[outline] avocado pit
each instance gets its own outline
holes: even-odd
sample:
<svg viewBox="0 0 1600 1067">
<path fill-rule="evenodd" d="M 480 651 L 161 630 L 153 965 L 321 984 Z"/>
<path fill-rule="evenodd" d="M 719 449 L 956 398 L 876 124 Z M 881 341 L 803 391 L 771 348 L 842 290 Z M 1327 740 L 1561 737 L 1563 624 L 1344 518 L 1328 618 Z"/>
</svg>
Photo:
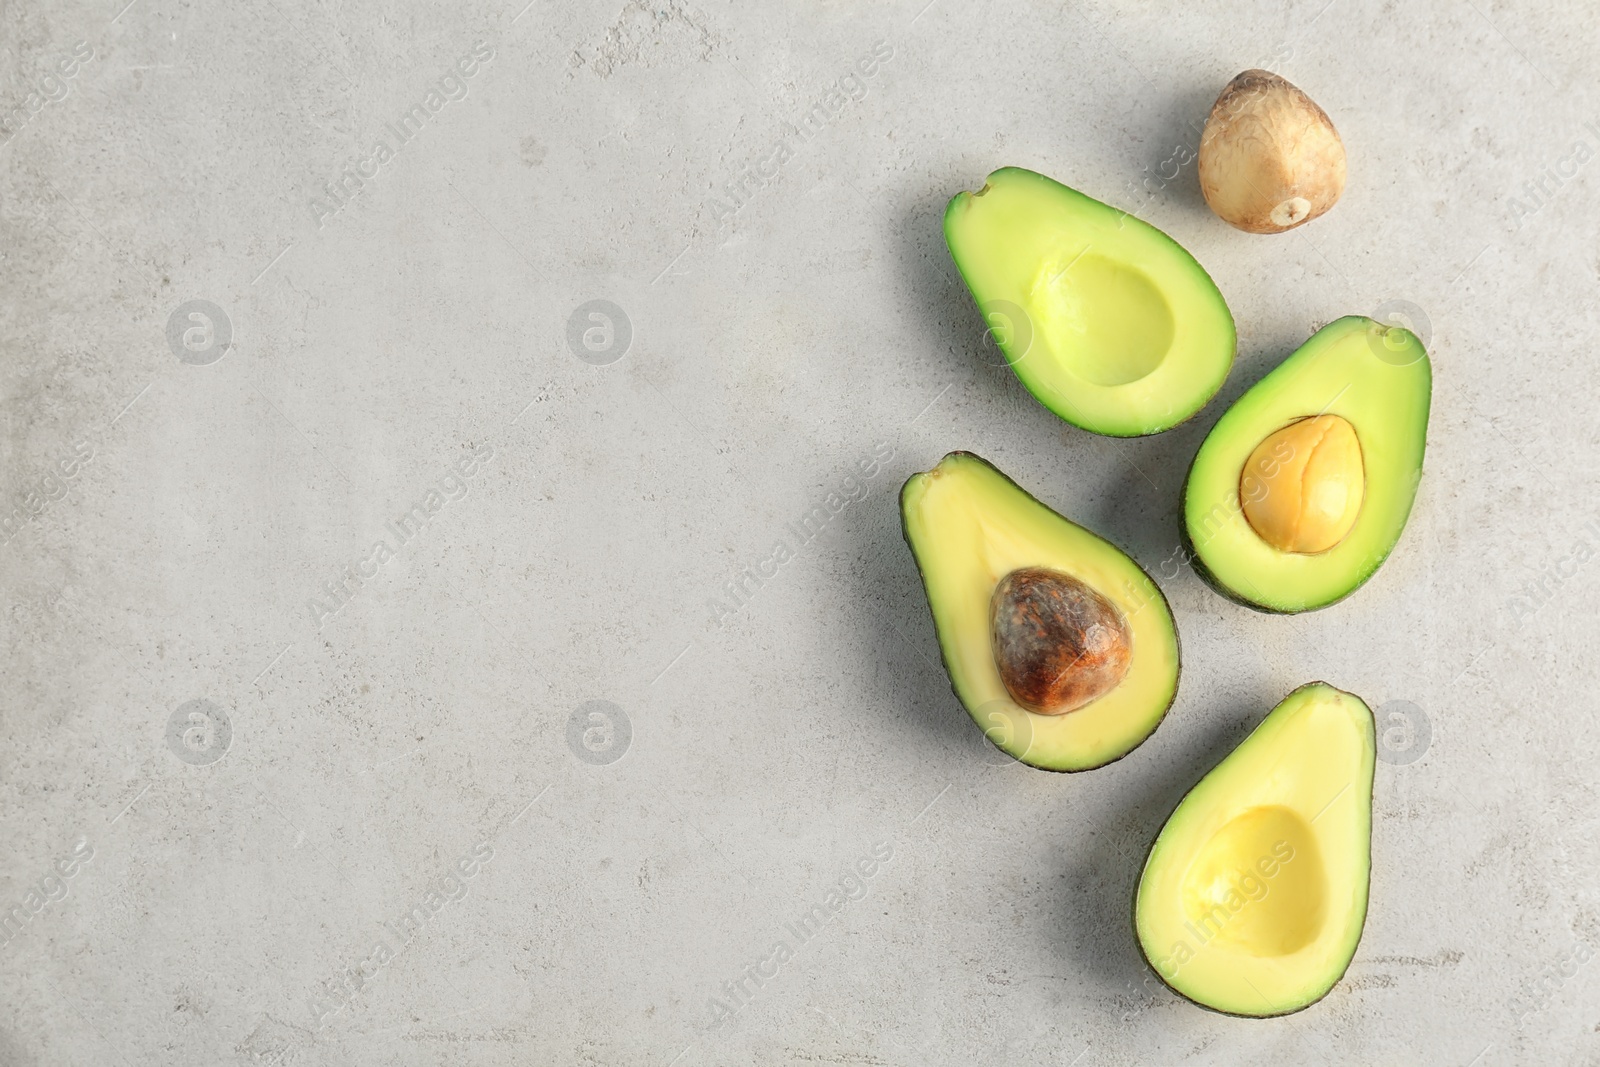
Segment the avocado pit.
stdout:
<svg viewBox="0 0 1600 1067">
<path fill-rule="evenodd" d="M 1005 689 L 1016 703 L 1039 714 L 1058 715 L 1078 710 L 1115 689 L 1126 674 L 1132 655 L 1132 636 L 1126 619 L 1113 603 L 1078 578 L 1045 568 L 1031 567 L 1011 571 L 998 583 L 991 597 L 991 631 L 994 660 Z"/>
<path fill-rule="evenodd" d="M 1341 542 L 1353 527 L 1361 509 L 1365 487 L 1364 462 L 1358 436 L 1350 423 L 1338 415 L 1323 414 L 1297 420 L 1266 437 L 1252 453 L 1243 470 L 1240 485 L 1242 507 L 1248 523 L 1262 539 L 1283 553 L 1314 554 L 1329 550 Z"/>
<path fill-rule="evenodd" d="M 1337 203 L 1346 181 L 1346 158 L 1341 139 L 1326 113 L 1299 88 L 1270 71 L 1254 69 L 1241 72 L 1223 89 L 1206 121 L 1198 153 L 1198 180 L 1206 202 L 1218 216 L 1239 229 L 1258 234 L 1282 233 L 1318 217 Z"/>
</svg>

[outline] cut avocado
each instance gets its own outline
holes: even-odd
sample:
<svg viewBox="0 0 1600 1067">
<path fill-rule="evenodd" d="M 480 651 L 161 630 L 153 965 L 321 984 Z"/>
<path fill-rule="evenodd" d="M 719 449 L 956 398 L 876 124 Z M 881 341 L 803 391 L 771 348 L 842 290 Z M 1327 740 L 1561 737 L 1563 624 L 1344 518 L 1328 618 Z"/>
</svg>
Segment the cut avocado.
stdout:
<svg viewBox="0 0 1600 1067">
<path fill-rule="evenodd" d="M 1397 543 L 1410 511 L 1421 474 L 1431 395 L 1431 367 L 1422 343 L 1409 331 L 1352 315 L 1325 326 L 1235 403 L 1206 437 L 1193 462 L 1184 493 L 1184 531 L 1196 571 L 1224 595 L 1263 611 L 1291 613 L 1325 607 L 1352 593 L 1374 573 Z"/>
<path fill-rule="evenodd" d="M 1321 999 L 1341 978 L 1354 955 L 1365 922 L 1369 887 L 1372 788 L 1376 742 L 1373 716 L 1363 700 L 1318 681 L 1291 692 L 1240 745 L 1197 784 L 1174 810 L 1151 849 L 1135 900 L 1135 932 L 1146 959 L 1172 990 L 1204 1007 L 1241 1016 L 1275 1016 L 1298 1011 Z"/>
<path fill-rule="evenodd" d="M 956 696 L 994 744 L 1017 760 L 1047 770 L 1074 771 L 1098 767 L 1124 756 L 1151 734 L 1174 699 L 1179 673 L 1178 636 L 1168 604 L 1152 579 L 1122 550 L 1049 509 L 984 460 L 965 451 L 948 454 L 933 470 L 911 476 L 901 492 L 902 526 L 923 578 L 945 664 Z M 1050 713 L 1030 710 L 1019 698 Z"/>
<path fill-rule="evenodd" d="M 1162 432 L 1196 413 L 1219 389 L 1235 354 L 1235 322 L 1213 280 L 1187 251 L 1157 228 L 1035 172 L 1012 167 L 993 172 L 979 193 L 960 192 L 948 204 L 942 225 L 951 255 L 1011 368 L 1034 397 L 1061 418 L 1084 429 L 1109 436 L 1130 437 Z"/>
</svg>

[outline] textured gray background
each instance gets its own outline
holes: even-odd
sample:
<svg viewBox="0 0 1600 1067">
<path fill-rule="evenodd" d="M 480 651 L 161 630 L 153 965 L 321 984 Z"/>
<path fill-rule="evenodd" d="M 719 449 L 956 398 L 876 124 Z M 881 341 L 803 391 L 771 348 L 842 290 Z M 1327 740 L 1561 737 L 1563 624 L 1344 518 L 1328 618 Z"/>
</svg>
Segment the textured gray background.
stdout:
<svg viewBox="0 0 1600 1067">
<path fill-rule="evenodd" d="M 0 108 L 27 119 L 0 150 L 0 473 L 15 532 L 0 548 L 0 908 L 64 888 L 0 948 L 0 1063 L 41 1064 L 665 1064 L 1594 1063 L 1600 1055 L 1592 946 L 1600 945 L 1594 707 L 1596 430 L 1595 16 L 1553 1 L 1221 3 L 1166 16 L 1085 5 L 834 0 L 760 9 L 723 0 L 497 4 L 14 0 L 0 7 Z M 1147 979 L 1128 921 L 1142 851 L 1177 798 L 1291 687 L 1319 677 L 1386 707 L 1387 757 L 1377 776 L 1371 919 L 1351 971 L 1323 1004 L 1276 1022 L 1227 1019 L 1182 1003 Z M 974 450 L 1159 573 L 1184 637 L 1184 683 L 1167 723 L 1126 761 L 1079 777 L 1043 774 L 997 757 L 950 695 L 894 503 L 899 482 L 954 447 Z M 1395 301 L 1424 308 L 1436 375 L 1427 474 L 1400 549 L 1359 596 L 1308 618 L 1267 618 L 1221 600 L 1172 557 L 1185 464 L 1223 408 L 1323 322 Z M 1040 169 L 1166 228 L 1212 272 L 1238 319 L 1239 358 L 1221 397 L 1191 424 L 1150 440 L 1106 441 L 1060 424 L 995 363 L 938 235 L 942 203 L 1006 163 Z M 1333 115 L 1350 153 L 1350 187 L 1331 215 L 1285 237 L 1249 237 L 1208 214 L 1182 149 L 1228 76 L 1262 63 L 1300 83 Z M 879 842 L 894 858 L 729 1021 L 713 1028 L 711 1002 Z M 309 605 L 471 449 L 494 457 L 320 627 Z M 893 56 L 729 218 L 710 202 L 881 40 Z M 481 40 L 494 57 L 336 214 L 323 191 Z M 312 1000 L 481 844 L 494 858 L 320 1026 Z M 623 309 L 633 339 L 609 366 L 578 359 L 567 338 L 573 310 L 599 298 Z M 173 347 L 168 320 L 197 298 L 226 315 L 232 346 L 205 354 L 205 325 Z M 174 712 L 200 699 L 227 715 L 232 734 L 167 735 Z M 841 488 L 856 497 L 809 544 L 789 527 Z M 736 608 L 723 589 L 782 542 L 788 551 Z M 94 54 L 69 80 L 41 80 L 81 40 Z M 604 720 L 568 721 L 594 699 L 615 704 L 609 750 Z M 844 482 L 880 444 L 894 455 L 871 479 Z M 81 843 L 93 856 L 59 881 L 50 872 Z"/>
</svg>

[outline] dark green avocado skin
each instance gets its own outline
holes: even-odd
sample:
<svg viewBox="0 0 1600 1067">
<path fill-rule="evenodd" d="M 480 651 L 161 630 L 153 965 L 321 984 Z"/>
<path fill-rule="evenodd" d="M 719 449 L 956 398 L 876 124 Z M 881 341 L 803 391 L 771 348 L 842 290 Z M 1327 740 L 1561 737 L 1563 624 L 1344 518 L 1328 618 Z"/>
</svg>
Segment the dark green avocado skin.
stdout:
<svg viewBox="0 0 1600 1067">
<path fill-rule="evenodd" d="M 1140 878 L 1136 880 L 1130 900 L 1129 920 L 1134 942 L 1138 945 L 1141 958 L 1149 969 L 1171 993 L 1183 1000 L 1213 1014 L 1242 1019 L 1257 1020 L 1279 1018 L 1305 1011 L 1328 997 L 1342 981 L 1355 957 L 1351 958 L 1340 971 L 1338 976 L 1324 994 L 1302 1006 L 1284 1011 L 1265 1015 L 1247 1015 L 1223 1011 L 1192 999 L 1169 984 L 1146 952 L 1143 944 L 1138 935 L 1137 916 L 1138 889 L 1142 881 L 1143 870 L 1141 866 Z M 1199 783 L 1199 781 L 1182 795 L 1167 814 L 1145 848 L 1147 862 L 1161 833 L 1176 810 Z M 1362 933 L 1371 911 L 1371 868 L 1369 843 L 1367 913 L 1363 916 Z M 1315 685 L 1332 685 L 1324 681 L 1314 680 L 1298 687 L 1283 699 L 1287 700 L 1302 689 Z M 1375 775 L 1374 784 L 1369 791 L 1369 804 L 1375 793 Z M 1201 776 L 1201 781 L 1212 772 L 1209 770 Z"/>
<path fill-rule="evenodd" d="M 1173 695 L 1150 730 L 1152 734 L 1165 718 L 1176 699 L 1177 692 L 1181 689 L 1182 677 L 1182 658 L 1181 635 L 1175 623 L 1176 616 L 1172 614 L 1170 602 L 1166 597 L 1164 592 L 1152 576 L 1151 581 L 1169 614 L 1174 620 L 1173 630 L 1176 653 L 1176 675 Z M 907 477 L 899 494 L 902 538 L 905 542 L 917 567 L 919 579 L 922 583 L 925 594 L 927 589 L 926 576 L 922 570 L 921 562 L 917 557 L 910 538 L 904 504 L 905 493 L 912 479 L 925 472 L 917 472 Z M 1060 774 L 1076 774 L 1099 769 L 1126 758 L 1143 745 L 1141 744 L 1118 756 L 1099 764 L 1074 770 L 1040 767 L 1019 759 L 995 745 L 1003 754 L 1033 769 Z M 957 450 L 947 454 L 972 459 L 984 464 L 1016 488 L 1018 492 L 1038 502 L 1044 507 L 1048 507 L 1006 475 L 991 463 L 975 453 L 964 450 Z M 945 669 L 947 680 L 951 680 L 951 691 L 960 706 L 965 706 L 955 688 L 950 664 L 945 655 L 942 641 L 939 643 L 941 666 Z M 1121 546 L 1105 539 L 1115 547 L 1122 551 Z M 929 603 L 929 618 L 932 619 L 932 605 Z M 1124 554 L 1132 561 L 1133 557 L 1124 550 Z M 989 740 L 986 733 L 984 739 Z"/>
</svg>

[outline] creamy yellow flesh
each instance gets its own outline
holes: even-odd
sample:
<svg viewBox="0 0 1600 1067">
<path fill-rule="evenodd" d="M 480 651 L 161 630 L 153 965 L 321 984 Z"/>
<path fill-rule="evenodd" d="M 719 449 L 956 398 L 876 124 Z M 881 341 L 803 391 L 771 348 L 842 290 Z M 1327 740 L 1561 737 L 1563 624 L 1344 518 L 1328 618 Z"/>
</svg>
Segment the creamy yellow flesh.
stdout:
<svg viewBox="0 0 1600 1067">
<path fill-rule="evenodd" d="M 1179 665 L 1176 631 L 1164 597 L 1143 570 L 1115 546 L 1051 511 L 979 457 L 958 453 L 947 456 L 934 470 L 912 477 L 901 494 L 905 529 L 922 573 L 947 668 L 958 697 L 993 742 L 1013 756 L 1031 765 L 1054 770 L 1079 770 L 1099 766 L 1126 754 L 1153 731 L 1175 695 Z M 1046 567 L 1078 578 L 1109 599 L 1125 615 L 1132 637 L 1132 657 L 1126 675 L 1114 690 L 1078 710 L 1057 717 L 1034 714 L 1011 701 L 994 663 L 990 631 L 990 601 L 997 583 L 1015 568 Z"/>
<path fill-rule="evenodd" d="M 1136 930 L 1147 959 L 1172 989 L 1208 1007 L 1238 1015 L 1276 1015 L 1300 1009 L 1322 997 L 1345 972 L 1359 941 L 1367 909 L 1375 735 L 1372 713 L 1358 697 L 1315 682 L 1292 693 L 1178 805 L 1153 846 L 1138 888 Z"/>
<path fill-rule="evenodd" d="M 1410 332 L 1351 315 L 1318 330 L 1298 351 L 1239 399 L 1213 428 L 1197 453 L 1186 484 L 1184 506 L 1186 531 L 1200 563 L 1232 596 L 1272 611 L 1293 612 L 1321 607 L 1341 599 L 1368 579 L 1394 547 L 1406 523 L 1421 474 L 1431 395 L 1431 367 L 1421 344 Z M 1241 480 L 1252 453 L 1265 438 L 1296 420 L 1321 414 L 1336 415 L 1350 424 L 1358 440 L 1364 476 L 1361 501 L 1354 521 L 1332 547 L 1314 554 L 1282 551 L 1269 543 L 1250 525 L 1240 496 Z"/>
<path fill-rule="evenodd" d="M 1215 393 L 1231 366 L 1236 341 L 1233 319 L 1214 283 L 1190 254 L 1160 230 L 1035 172 L 1007 167 L 990 175 L 983 191 L 956 195 L 947 209 L 943 228 L 952 256 L 1019 378 L 1040 401 L 1065 420 L 1099 433 L 1124 437 L 1159 432 L 1192 415 Z"/>
</svg>

